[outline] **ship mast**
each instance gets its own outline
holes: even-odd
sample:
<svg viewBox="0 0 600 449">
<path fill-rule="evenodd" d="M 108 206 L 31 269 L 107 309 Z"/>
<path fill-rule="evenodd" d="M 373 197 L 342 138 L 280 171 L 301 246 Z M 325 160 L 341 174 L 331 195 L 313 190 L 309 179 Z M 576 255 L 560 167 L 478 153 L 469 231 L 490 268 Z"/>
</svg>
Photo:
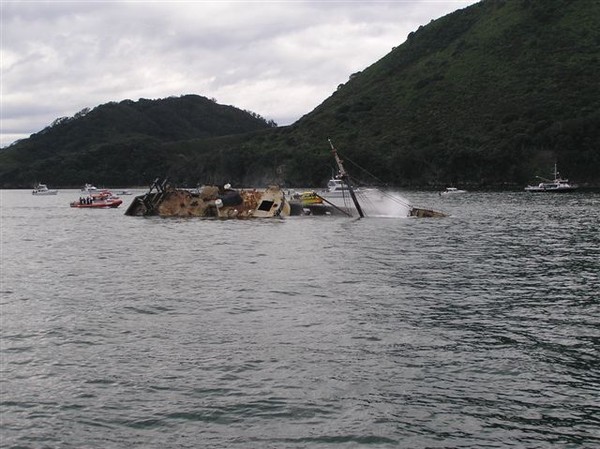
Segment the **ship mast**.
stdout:
<svg viewBox="0 0 600 449">
<path fill-rule="evenodd" d="M 364 214 L 360 205 L 357 199 L 354 191 L 351 185 L 349 177 L 343 166 L 342 162 L 337 153 L 337 152 L 330 139 L 328 139 L 337 165 L 338 166 L 340 179 L 346 184 L 352 200 L 357 210 L 360 217 L 363 218 Z"/>
</svg>

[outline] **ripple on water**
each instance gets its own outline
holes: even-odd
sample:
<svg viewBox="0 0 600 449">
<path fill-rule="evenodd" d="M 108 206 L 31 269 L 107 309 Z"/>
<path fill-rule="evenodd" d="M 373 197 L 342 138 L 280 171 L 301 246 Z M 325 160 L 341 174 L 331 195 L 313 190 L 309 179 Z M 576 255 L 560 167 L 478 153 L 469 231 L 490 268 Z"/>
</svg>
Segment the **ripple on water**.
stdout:
<svg viewBox="0 0 600 449">
<path fill-rule="evenodd" d="M 122 216 L 122 210 L 81 214 L 57 203 L 52 208 L 32 204 L 31 193 L 7 192 L 3 198 L 3 244 L 1 302 L 3 444 L 9 447 L 240 447 L 593 447 L 599 445 L 598 424 L 600 321 L 598 293 L 600 250 L 598 194 L 584 194 L 548 199 L 515 193 L 473 193 L 459 201 L 448 201 L 428 192 L 414 192 L 416 202 L 449 211 L 452 216 L 441 220 L 385 219 L 352 220 L 330 217 L 297 218 L 273 222 L 141 219 Z"/>
</svg>

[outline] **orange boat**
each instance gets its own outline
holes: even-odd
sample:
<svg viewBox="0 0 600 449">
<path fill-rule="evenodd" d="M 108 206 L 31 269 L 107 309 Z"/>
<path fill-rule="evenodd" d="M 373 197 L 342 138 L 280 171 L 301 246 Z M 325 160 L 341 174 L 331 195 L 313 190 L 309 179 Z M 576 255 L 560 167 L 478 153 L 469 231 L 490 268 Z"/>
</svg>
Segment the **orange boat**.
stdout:
<svg viewBox="0 0 600 449">
<path fill-rule="evenodd" d="M 102 190 L 84 197 L 80 197 L 78 201 L 74 201 L 70 203 L 70 207 L 81 208 L 115 208 L 122 204 L 122 200 L 118 197 L 113 195 L 113 193 L 107 190 Z"/>
</svg>

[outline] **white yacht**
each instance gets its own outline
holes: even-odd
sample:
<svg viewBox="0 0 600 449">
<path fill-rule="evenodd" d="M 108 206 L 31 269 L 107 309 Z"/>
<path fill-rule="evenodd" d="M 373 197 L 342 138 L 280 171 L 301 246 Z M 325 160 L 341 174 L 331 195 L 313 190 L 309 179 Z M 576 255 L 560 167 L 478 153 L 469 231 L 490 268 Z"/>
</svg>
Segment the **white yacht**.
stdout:
<svg viewBox="0 0 600 449">
<path fill-rule="evenodd" d="M 537 177 L 543 180 L 537 185 L 530 185 L 526 186 L 524 190 L 530 192 L 568 192 L 576 190 L 579 187 L 575 184 L 571 184 L 568 179 L 561 178 L 559 173 L 557 170 L 557 166 L 555 163 L 554 170 L 554 179 L 550 180 L 539 177 Z"/>
<path fill-rule="evenodd" d="M 467 193 L 467 191 L 453 187 L 447 187 L 444 191 L 440 192 L 440 195 L 452 195 L 456 194 Z"/>
<path fill-rule="evenodd" d="M 98 189 L 94 185 L 86 183 L 81 189 L 81 192 L 88 193 L 92 193 L 97 191 Z"/>
<path fill-rule="evenodd" d="M 36 187 L 32 190 L 32 195 L 56 195 L 58 192 L 58 190 L 52 189 L 48 189 L 47 185 L 39 183 L 38 183 Z"/>
</svg>

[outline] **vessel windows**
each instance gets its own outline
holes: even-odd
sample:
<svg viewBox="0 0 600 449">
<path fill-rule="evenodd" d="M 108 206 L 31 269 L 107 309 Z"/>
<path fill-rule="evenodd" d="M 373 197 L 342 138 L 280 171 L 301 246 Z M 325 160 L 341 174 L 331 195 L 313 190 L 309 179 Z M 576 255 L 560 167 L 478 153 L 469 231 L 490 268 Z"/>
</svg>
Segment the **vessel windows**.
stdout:
<svg viewBox="0 0 600 449">
<path fill-rule="evenodd" d="M 270 211 L 273 206 L 274 202 L 275 201 L 263 200 L 257 209 L 257 210 L 264 211 Z"/>
</svg>

